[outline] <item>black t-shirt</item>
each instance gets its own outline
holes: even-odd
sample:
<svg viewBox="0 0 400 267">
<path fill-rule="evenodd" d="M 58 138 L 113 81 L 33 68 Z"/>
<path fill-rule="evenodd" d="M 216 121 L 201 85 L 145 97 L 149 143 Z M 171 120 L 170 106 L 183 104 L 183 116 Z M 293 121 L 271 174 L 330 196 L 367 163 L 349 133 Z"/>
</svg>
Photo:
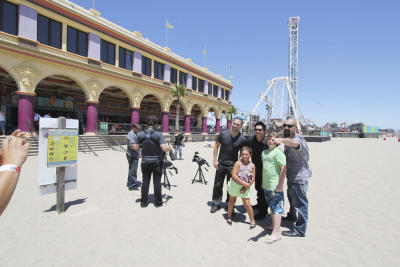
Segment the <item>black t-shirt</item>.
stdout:
<svg viewBox="0 0 400 267">
<path fill-rule="evenodd" d="M 153 129 L 148 129 L 146 130 L 141 132 L 137 134 L 136 138 L 134 141 L 135 144 L 140 144 L 142 147 L 141 153 L 142 157 L 142 163 L 156 163 L 161 161 L 162 159 L 162 150 L 160 146 L 160 144 L 164 144 L 165 143 L 163 135 L 160 132 Z"/>
<path fill-rule="evenodd" d="M 265 136 L 261 143 L 258 141 L 255 135 L 248 137 L 249 146 L 251 147 L 252 151 L 252 161 L 255 165 L 256 169 L 260 170 L 261 168 L 262 170 L 263 165 L 262 161 L 261 156 L 263 150 L 268 149 L 268 145 L 266 144 L 266 140 Z"/>
<path fill-rule="evenodd" d="M 238 159 L 238 153 L 240 149 L 244 146 L 248 145 L 247 139 L 240 132 L 237 136 L 233 137 L 232 137 L 229 130 L 224 130 L 218 135 L 217 140 L 220 144 L 221 144 L 219 153 L 218 162 L 224 165 L 231 166 L 235 165 L 234 164 Z"/>
<path fill-rule="evenodd" d="M 174 145 L 180 146 L 182 145 L 182 141 L 184 138 L 185 137 L 181 134 L 177 134 L 179 135 L 175 135 L 175 138 Z"/>
</svg>

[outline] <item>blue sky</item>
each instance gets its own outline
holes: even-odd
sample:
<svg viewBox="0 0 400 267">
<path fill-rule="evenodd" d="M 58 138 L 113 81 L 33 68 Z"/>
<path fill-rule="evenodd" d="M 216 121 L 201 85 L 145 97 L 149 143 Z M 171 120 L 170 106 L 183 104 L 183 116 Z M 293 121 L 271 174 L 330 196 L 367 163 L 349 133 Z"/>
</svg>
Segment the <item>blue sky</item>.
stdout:
<svg viewBox="0 0 400 267">
<path fill-rule="evenodd" d="M 136 1 L 129 0 L 107 1 L 96 0 L 95 9 L 101 12 L 101 16 L 127 29 L 139 31 L 153 42 L 161 46 L 165 46 L 165 18 L 173 25 L 174 29 L 168 31 L 168 46 L 175 53 L 185 58 L 190 58 L 198 65 L 204 65 L 203 48 L 207 46 L 207 66 L 211 72 L 222 74 L 226 78 L 234 76 L 232 101 L 235 106 L 244 111 L 251 111 L 258 99 L 258 94 L 266 89 L 268 80 L 275 77 L 288 75 L 288 18 L 292 16 L 300 16 L 299 33 L 299 54 L 298 99 L 305 116 L 319 125 L 329 122 L 361 122 L 382 128 L 393 128 L 400 129 L 400 121 L 396 107 L 400 98 L 400 84 L 397 80 L 400 76 L 400 28 L 396 19 L 400 10 L 400 1 L 342 0 L 263 1 L 209 0 L 196 1 L 160 0 Z M 88 9 L 92 7 L 92 0 L 73 0 L 73 2 Z M 230 73 L 228 69 L 229 65 L 233 66 Z"/>
</svg>

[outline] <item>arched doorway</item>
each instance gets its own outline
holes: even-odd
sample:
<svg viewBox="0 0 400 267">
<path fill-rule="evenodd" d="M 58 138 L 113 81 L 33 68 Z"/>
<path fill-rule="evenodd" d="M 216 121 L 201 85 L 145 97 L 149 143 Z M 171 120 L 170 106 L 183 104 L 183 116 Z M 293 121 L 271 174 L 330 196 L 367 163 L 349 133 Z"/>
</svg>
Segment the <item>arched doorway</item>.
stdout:
<svg viewBox="0 0 400 267">
<path fill-rule="evenodd" d="M 17 95 L 18 87 L 16 83 L 14 78 L 4 69 L 0 68 L 0 97 L 1 111 L 5 118 L 5 133 L 1 134 L 11 134 L 14 130 L 18 128 L 18 106 L 19 96 Z"/>
<path fill-rule="evenodd" d="M 226 130 L 228 129 L 227 120 L 228 122 L 227 115 L 225 113 L 225 111 L 223 111 L 220 116 L 220 122 L 221 132 L 222 130 Z"/>
<path fill-rule="evenodd" d="M 207 133 L 210 134 L 215 134 L 216 132 L 216 123 L 215 110 L 212 108 L 210 108 L 207 113 Z"/>
<path fill-rule="evenodd" d="M 169 131 L 170 133 L 174 133 L 175 127 L 176 117 L 178 100 L 174 100 L 170 106 L 169 113 Z M 184 132 L 185 128 L 184 125 L 185 121 L 185 115 L 182 103 L 180 104 L 179 113 L 179 130 L 180 132 Z"/>
<path fill-rule="evenodd" d="M 160 125 L 162 121 L 162 115 L 160 101 L 153 95 L 146 95 L 142 100 L 140 105 L 139 118 L 139 123 L 142 127 L 147 125 L 149 123 L 156 124 L 155 129 L 160 129 Z"/>
<path fill-rule="evenodd" d="M 35 92 L 36 94 L 34 100 L 35 119 L 36 130 L 37 128 L 37 115 L 55 118 L 62 116 L 68 119 L 79 119 L 79 130 L 80 134 L 84 133 L 86 128 L 86 116 L 87 108 L 86 97 L 82 89 L 77 82 L 67 77 L 60 75 L 51 75 L 41 80 L 36 87 Z"/>
<path fill-rule="evenodd" d="M 190 118 L 190 130 L 192 134 L 201 134 L 202 130 L 202 114 L 201 109 L 199 105 L 195 104 L 192 108 Z"/>
<path fill-rule="evenodd" d="M 127 134 L 131 129 L 131 112 L 129 99 L 127 95 L 120 88 L 114 87 L 108 87 L 102 91 L 99 97 L 98 110 L 98 118 L 99 128 L 106 131 L 110 134 Z"/>
</svg>

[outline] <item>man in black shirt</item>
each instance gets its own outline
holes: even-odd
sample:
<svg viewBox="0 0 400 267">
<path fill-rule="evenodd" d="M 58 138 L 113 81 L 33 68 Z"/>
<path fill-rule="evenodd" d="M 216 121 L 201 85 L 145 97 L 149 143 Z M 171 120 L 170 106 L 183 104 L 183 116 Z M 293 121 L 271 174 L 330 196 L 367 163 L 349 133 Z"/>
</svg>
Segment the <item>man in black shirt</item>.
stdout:
<svg viewBox="0 0 400 267">
<path fill-rule="evenodd" d="M 238 153 L 241 148 L 247 144 L 247 140 L 240 132 L 243 122 L 240 118 L 235 118 L 233 121 L 230 132 L 229 130 L 222 131 L 218 136 L 215 144 L 214 151 L 214 167 L 216 168 L 216 172 L 213 190 L 212 200 L 212 204 L 210 212 L 213 213 L 220 209 L 220 204 L 222 200 L 223 190 L 223 186 L 225 175 L 227 178 L 227 182 L 229 182 L 234 164 L 238 159 Z M 229 202 L 229 195 L 227 192 L 227 198 L 226 202 Z M 219 154 L 218 153 L 219 147 L 220 149 Z"/>
<path fill-rule="evenodd" d="M 162 162 L 162 157 L 163 151 L 168 152 L 172 148 L 165 144 L 164 138 L 160 131 L 156 131 L 151 127 L 137 134 L 136 138 L 134 138 L 133 144 L 133 148 L 136 150 L 141 149 L 142 160 L 141 165 L 143 180 L 141 190 L 142 197 L 141 198 L 141 207 L 146 207 L 148 204 L 148 197 L 149 185 L 151 177 L 151 174 L 153 174 L 153 181 L 155 200 L 155 206 L 159 207 L 163 205 L 161 191 Z"/>
<path fill-rule="evenodd" d="M 267 213 L 268 205 L 264 193 L 264 189 L 262 185 L 263 165 L 261 158 L 261 154 L 263 150 L 268 149 L 268 145 L 266 143 L 265 136 L 266 130 L 266 126 L 263 122 L 259 121 L 260 122 L 255 123 L 255 136 L 248 136 L 249 145 L 252 149 L 252 161 L 256 167 L 255 188 L 257 192 L 257 204 L 253 207 L 255 215 L 255 219 L 259 220 L 265 218 Z"/>
</svg>

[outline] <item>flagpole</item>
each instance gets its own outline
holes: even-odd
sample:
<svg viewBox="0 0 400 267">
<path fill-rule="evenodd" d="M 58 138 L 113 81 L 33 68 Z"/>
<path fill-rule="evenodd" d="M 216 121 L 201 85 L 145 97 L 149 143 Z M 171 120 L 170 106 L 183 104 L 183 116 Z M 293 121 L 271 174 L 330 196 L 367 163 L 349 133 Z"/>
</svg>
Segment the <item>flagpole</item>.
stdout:
<svg viewBox="0 0 400 267">
<path fill-rule="evenodd" d="M 165 26 L 166 30 L 165 28 L 166 36 L 166 47 L 168 47 L 167 42 L 167 29 L 168 31 L 167 22 L 167 18 L 166 20 Z"/>
</svg>

